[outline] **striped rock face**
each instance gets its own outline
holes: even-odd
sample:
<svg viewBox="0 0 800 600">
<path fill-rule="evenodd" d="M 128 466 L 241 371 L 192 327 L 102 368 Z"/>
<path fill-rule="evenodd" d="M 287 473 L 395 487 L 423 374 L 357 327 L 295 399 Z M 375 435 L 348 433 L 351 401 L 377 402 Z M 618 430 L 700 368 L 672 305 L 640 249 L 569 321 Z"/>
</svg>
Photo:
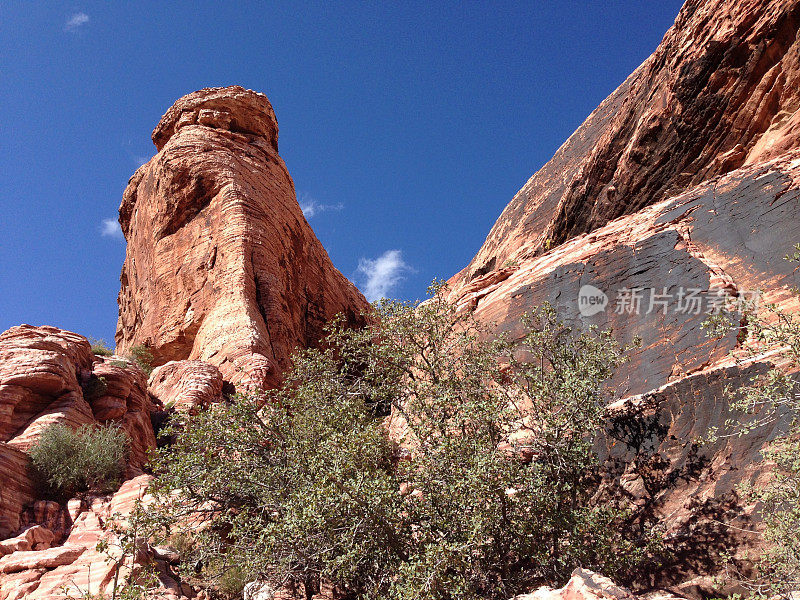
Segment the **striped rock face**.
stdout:
<svg viewBox="0 0 800 600">
<path fill-rule="evenodd" d="M 502 212 L 476 257 L 453 280 L 458 289 L 469 286 L 485 274 L 545 253 L 568 240 L 597 229 L 615 219 L 684 192 L 704 182 L 747 165 L 763 163 L 799 146 L 800 136 L 800 42 L 796 36 L 800 25 L 800 6 L 792 0 L 688 0 L 654 53 L 621 84 L 577 129 L 544 167 L 534 174 Z"/>
<path fill-rule="evenodd" d="M 700 327 L 717 296 L 743 300 L 759 289 L 768 291 L 771 300 L 789 301 L 787 290 L 799 282 L 793 266 L 782 259 L 800 239 L 798 153 L 800 146 L 800 4 L 791 0 L 688 0 L 655 52 L 588 117 L 545 166 L 535 173 L 503 211 L 474 260 L 449 281 L 451 300 L 474 310 L 478 319 L 516 337 L 521 314 L 547 300 L 556 305 L 566 319 L 580 323 L 612 326 L 625 341 L 641 336 L 643 344 L 615 383 L 622 395 L 643 393 L 694 372 L 722 358 L 735 345 L 735 336 L 712 342 Z"/>
<path fill-rule="evenodd" d="M 181 98 L 168 110 L 152 135 L 159 152 L 132 176 L 120 207 L 120 222 L 128 243 L 122 274 L 116 342 L 121 354 L 141 343 L 152 350 L 157 365 L 180 360 L 202 360 L 219 368 L 225 380 L 236 384 L 273 385 L 279 381 L 294 348 L 311 346 L 320 339 L 323 324 L 341 312 L 352 325 L 360 324 L 369 305 L 355 287 L 336 269 L 306 221 L 296 199 L 293 182 L 277 150 L 278 128 L 272 108 L 265 95 L 236 87 L 204 89 Z"/>
<path fill-rule="evenodd" d="M 92 354 L 89 342 L 82 336 L 52 327 L 33 327 L 24 324 L 0 334 L 0 539 L 15 534 L 26 521 L 38 522 L 47 518 L 52 522 L 64 523 L 59 507 L 49 517 L 47 507 L 42 505 L 39 517 L 27 518 L 22 509 L 39 498 L 29 470 L 28 452 L 46 426 L 57 423 L 75 428 L 83 424 L 116 423 L 125 430 L 131 441 L 127 478 L 140 474 L 149 449 L 156 446 L 151 421 L 152 404 L 147 394 L 145 374 L 137 367 L 117 357 L 102 357 Z M 104 385 L 96 386 L 101 377 Z"/>
</svg>

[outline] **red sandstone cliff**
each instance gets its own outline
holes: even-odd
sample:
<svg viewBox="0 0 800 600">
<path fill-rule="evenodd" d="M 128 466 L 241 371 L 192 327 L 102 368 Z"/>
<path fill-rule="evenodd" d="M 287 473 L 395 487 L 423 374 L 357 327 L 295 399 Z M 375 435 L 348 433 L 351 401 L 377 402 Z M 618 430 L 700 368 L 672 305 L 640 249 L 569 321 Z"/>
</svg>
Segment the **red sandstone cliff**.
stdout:
<svg viewBox="0 0 800 600">
<path fill-rule="evenodd" d="M 739 505 L 734 485 L 770 477 L 758 451 L 776 433 L 770 429 L 700 447 L 695 440 L 730 416 L 723 388 L 747 382 L 764 364 L 732 365 L 724 360 L 736 338 L 710 341 L 700 329 L 703 313 L 649 310 L 645 293 L 641 312 L 615 312 L 615 291 L 635 287 L 664 290 L 675 303 L 679 288 L 701 290 L 703 302 L 719 294 L 734 299 L 757 287 L 792 312 L 798 308 L 787 288 L 799 284 L 794 266 L 781 259 L 798 240 L 800 228 L 799 3 L 775 0 L 689 0 L 655 53 L 600 106 L 517 195 L 501 215 L 474 261 L 451 281 L 451 299 L 514 336 L 522 313 L 548 299 L 569 319 L 587 324 L 612 325 L 624 342 L 641 335 L 644 344 L 616 379 L 617 391 L 628 396 L 609 408 L 608 424 L 596 443 L 608 469 L 601 493 L 621 495 L 663 525 L 676 561 L 664 572 L 647 574 L 653 584 L 696 596 L 718 593 L 708 575 L 719 569 L 723 550 L 741 555 L 755 541 L 719 524 L 726 521 L 753 528 L 752 507 Z M 177 101 L 152 134 L 159 153 L 133 175 L 120 208 L 120 221 L 129 245 L 123 272 L 117 340 L 121 353 L 138 343 L 151 347 L 160 366 L 146 383 L 140 370 L 92 355 L 84 337 L 53 328 L 21 326 L 0 335 L 0 600 L 53 597 L 61 586 L 76 584 L 71 592 L 107 590 L 113 571 L 93 549 L 111 512 L 127 512 L 148 482 L 140 472 L 145 450 L 156 442 L 149 418 L 157 405 L 169 404 L 188 413 L 219 398 L 224 380 L 262 385 L 276 382 L 293 347 L 315 344 L 325 321 L 341 311 L 355 324 L 367 302 L 333 266 L 299 211 L 291 179 L 277 152 L 277 123 L 265 96 L 233 87 L 200 90 Z M 74 499 L 62 505 L 40 499 L 27 472 L 27 449 L 48 422 L 80 423 L 116 421 L 130 433 L 134 445 L 126 484 L 113 496 Z M 539 589 L 531 598 L 633 598 L 630 593 L 591 573 L 580 572 L 561 590 Z M 582 285 L 592 285 L 611 296 L 607 309 L 586 317 L 579 311 L 578 296 Z M 162 597 L 192 596 L 192 590 L 176 582 L 162 560 Z M 86 383 L 102 375 L 108 384 L 104 396 L 86 397 Z"/>
<path fill-rule="evenodd" d="M 656 51 L 587 118 L 547 164 L 534 174 L 501 214 L 479 252 L 467 267 L 450 280 L 449 298 L 483 322 L 518 338 L 522 314 L 545 301 L 552 302 L 567 321 L 582 325 L 610 326 L 625 343 L 639 336 L 643 343 L 615 378 L 614 389 L 622 399 L 610 408 L 608 427 L 598 438 L 598 448 L 606 463 L 605 491 L 630 499 L 641 516 L 660 522 L 676 562 L 646 575 L 651 585 L 669 585 L 679 593 L 697 597 L 727 594 L 709 576 L 723 569 L 722 553 L 729 551 L 741 558 L 761 540 L 743 531 L 760 527 L 753 506 L 742 506 L 736 492 L 737 483 L 766 481 L 772 469 L 759 452 L 777 432 L 767 427 L 745 437 L 707 445 L 697 443 L 710 429 L 732 417 L 724 387 L 745 385 L 765 364 L 732 365 L 726 357 L 737 345 L 736 334 L 710 340 L 701 326 L 719 299 L 735 302 L 763 289 L 762 301 L 774 301 L 792 313 L 800 309 L 791 289 L 800 285 L 797 267 L 783 259 L 800 238 L 800 2 L 787 0 L 688 0 Z M 581 290 L 593 289 L 607 295 L 607 305 L 596 311 L 581 310 Z M 639 310 L 624 302 L 625 291 L 640 289 Z M 699 311 L 686 303 L 690 293 L 699 299 Z"/>
<path fill-rule="evenodd" d="M 287 366 L 293 348 L 310 346 L 320 338 L 322 326 L 340 312 L 355 325 L 369 306 L 357 289 L 337 271 L 306 221 L 296 200 L 293 182 L 277 151 L 278 127 L 272 107 L 264 95 L 234 86 L 204 89 L 180 98 L 165 114 L 151 136 L 159 152 L 132 176 L 120 206 L 120 223 L 128 243 L 119 296 L 120 313 L 115 341 L 121 354 L 138 343 L 150 347 L 159 365 L 171 360 L 198 359 L 218 367 L 227 381 L 274 385 Z"/>
<path fill-rule="evenodd" d="M 460 286 L 507 263 L 540 253 L 576 236 L 594 230 L 612 220 L 684 191 L 704 181 L 746 165 L 757 164 L 797 146 L 800 129 L 800 47 L 797 36 L 800 19 L 800 4 L 793 0 L 688 0 L 655 52 L 602 103 L 516 195 L 498 219 L 476 257 L 456 278 Z"/>
</svg>

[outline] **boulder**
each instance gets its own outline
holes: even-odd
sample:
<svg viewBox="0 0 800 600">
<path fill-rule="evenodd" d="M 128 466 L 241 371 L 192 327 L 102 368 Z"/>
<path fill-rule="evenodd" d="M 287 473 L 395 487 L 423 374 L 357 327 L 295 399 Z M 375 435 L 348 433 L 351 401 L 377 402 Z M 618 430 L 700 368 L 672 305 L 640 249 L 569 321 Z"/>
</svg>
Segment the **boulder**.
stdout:
<svg viewBox="0 0 800 600">
<path fill-rule="evenodd" d="M 640 598 L 627 589 L 616 585 L 608 578 L 588 570 L 579 568 L 574 571 L 570 579 L 564 587 L 557 589 L 545 586 L 539 588 L 532 593 L 515 596 L 512 600 L 636 600 Z"/>
<path fill-rule="evenodd" d="M 222 375 L 218 368 L 201 361 L 185 361 L 171 361 L 153 370 L 148 381 L 148 393 L 164 407 L 171 407 L 180 412 L 192 413 L 211 404 L 220 400 L 223 388 L 223 380 Z"/>
</svg>

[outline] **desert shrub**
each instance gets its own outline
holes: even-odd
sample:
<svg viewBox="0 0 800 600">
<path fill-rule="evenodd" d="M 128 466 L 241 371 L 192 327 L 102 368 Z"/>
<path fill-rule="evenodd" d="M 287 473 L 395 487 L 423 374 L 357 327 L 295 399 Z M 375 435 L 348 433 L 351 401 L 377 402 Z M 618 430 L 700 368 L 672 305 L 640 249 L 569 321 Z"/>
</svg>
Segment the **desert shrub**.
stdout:
<svg viewBox="0 0 800 600">
<path fill-rule="evenodd" d="M 130 348 L 128 358 L 138 365 L 148 376 L 152 373 L 154 356 L 152 352 L 145 345 L 136 345 Z"/>
<path fill-rule="evenodd" d="M 796 374 L 800 371 L 800 320 L 771 303 L 760 307 L 746 304 L 743 317 L 736 313 L 724 313 L 710 319 L 704 324 L 714 336 L 745 325 L 739 336 L 743 353 L 738 355 L 738 361 L 754 359 L 769 349 L 781 348 L 782 367 L 773 366 L 765 374 L 755 377 L 746 386 L 726 389 L 732 409 L 749 417 L 729 419 L 724 426 L 708 435 L 712 440 L 724 437 L 738 437 L 768 426 L 782 433 L 762 451 L 764 459 L 774 464 L 772 480 L 764 486 L 740 485 L 739 491 L 744 501 L 757 504 L 763 523 L 764 554 L 756 561 L 756 574 L 739 574 L 733 562 L 731 572 L 741 576 L 740 582 L 755 595 L 764 596 L 786 595 L 800 586 L 800 419 L 800 388 Z M 800 260 L 800 247 L 796 247 L 793 254 L 785 258 L 794 262 Z"/>
<path fill-rule="evenodd" d="M 114 354 L 113 349 L 109 348 L 104 339 L 88 338 L 91 345 L 91 350 L 93 354 L 101 356 L 111 356 Z"/>
<path fill-rule="evenodd" d="M 75 430 L 63 424 L 54 424 L 45 428 L 37 441 L 30 449 L 30 455 L 34 471 L 38 479 L 48 493 L 57 497 L 70 497 L 76 493 L 90 490 L 102 492 L 115 490 L 121 481 L 124 471 L 129 442 L 127 434 L 116 425 L 83 425 Z"/>
<path fill-rule="evenodd" d="M 650 539 L 622 539 L 616 526 L 626 515 L 619 508 L 592 505 L 599 463 L 591 447 L 607 401 L 602 387 L 623 360 L 623 350 L 608 331 L 578 331 L 559 321 L 553 308 L 545 306 L 526 317 L 525 362 L 514 359 L 516 349 L 503 338 L 492 338 L 468 315 L 458 314 L 439 293 L 423 304 L 385 302 L 376 307 L 379 319 L 363 330 L 346 329 L 341 322 L 332 323 L 322 348 L 300 352 L 281 389 L 235 397 L 230 404 L 219 403 L 181 423 L 177 440 L 154 460 L 158 478 L 151 489 L 162 501 L 158 514 L 168 522 L 167 533 L 190 530 L 195 542 L 188 565 L 202 565 L 201 576 L 218 581 L 235 567 L 279 587 L 289 583 L 304 584 L 308 593 L 327 580 L 354 598 L 442 599 L 507 598 L 537 583 L 562 584 L 577 565 L 619 574 L 637 563 Z M 392 445 L 381 415 L 385 406 L 392 408 L 395 427 L 406 432 L 402 449 Z M 209 525 L 198 529 L 191 513 L 207 515 Z"/>
</svg>

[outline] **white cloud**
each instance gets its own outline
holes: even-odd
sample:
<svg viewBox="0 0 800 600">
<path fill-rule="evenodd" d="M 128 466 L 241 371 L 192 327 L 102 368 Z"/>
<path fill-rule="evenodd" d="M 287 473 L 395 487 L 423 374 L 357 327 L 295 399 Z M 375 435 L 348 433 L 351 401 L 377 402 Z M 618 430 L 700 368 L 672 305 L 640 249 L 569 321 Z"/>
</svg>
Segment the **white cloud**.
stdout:
<svg viewBox="0 0 800 600">
<path fill-rule="evenodd" d="M 330 211 L 341 211 L 344 207 L 343 203 L 331 204 L 322 204 L 318 202 L 308 194 L 303 193 L 298 196 L 298 201 L 304 216 L 308 219 L 312 218 L 318 213 Z"/>
<path fill-rule="evenodd" d="M 73 31 L 84 25 L 89 22 L 90 18 L 86 13 L 81 12 L 73 14 L 66 22 L 65 25 L 65 30 L 69 31 Z"/>
<path fill-rule="evenodd" d="M 358 265 L 358 272 L 366 278 L 362 290 L 366 298 L 371 302 L 386 297 L 392 289 L 396 287 L 403 279 L 403 273 L 414 271 L 411 267 L 403 261 L 401 250 L 388 250 L 375 259 L 361 258 Z"/>
<path fill-rule="evenodd" d="M 124 236 L 117 220 L 113 219 L 103 219 L 101 223 L 101 236 L 122 240 L 124 240 Z"/>
</svg>

